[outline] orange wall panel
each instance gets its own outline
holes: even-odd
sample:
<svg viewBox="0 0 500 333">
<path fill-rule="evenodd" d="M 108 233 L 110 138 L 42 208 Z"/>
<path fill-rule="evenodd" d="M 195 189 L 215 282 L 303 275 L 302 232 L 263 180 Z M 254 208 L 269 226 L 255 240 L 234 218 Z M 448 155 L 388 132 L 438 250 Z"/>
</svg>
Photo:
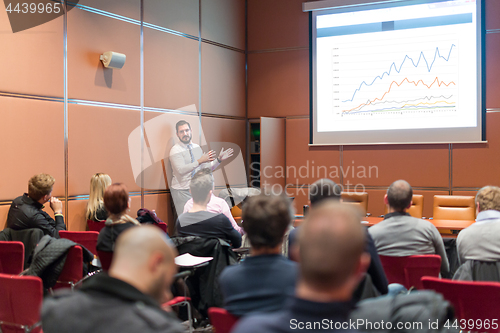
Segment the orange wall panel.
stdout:
<svg viewBox="0 0 500 333">
<path fill-rule="evenodd" d="M 309 119 L 286 119 L 286 161 L 287 171 L 286 175 L 288 184 L 311 184 L 315 181 L 321 178 L 329 178 L 339 184 L 340 178 L 331 173 L 335 168 L 339 169 L 340 155 L 338 146 L 312 147 L 308 147 L 309 139 Z"/>
<path fill-rule="evenodd" d="M 64 82 L 63 69 L 63 18 L 59 17 L 51 21 L 33 28 L 13 34 L 3 1 L 0 5 L 0 43 L 1 47 L 0 58 L 0 91 L 28 94 L 63 97 L 63 86 Z"/>
<path fill-rule="evenodd" d="M 245 50 L 245 0 L 212 0 L 207 2 L 202 2 L 201 8 L 202 22 L 201 30 L 202 38 Z"/>
<path fill-rule="evenodd" d="M 500 186 L 500 173 L 497 171 L 500 164 L 500 133 L 498 129 L 500 125 L 500 113 L 496 112 L 492 112 L 486 114 L 486 138 L 489 143 L 481 144 L 457 144 L 453 145 L 453 187 L 481 187 L 487 185 L 493 185 Z"/>
<path fill-rule="evenodd" d="M 140 20 L 140 0 L 108 0 L 104 1 L 98 0 L 80 0 L 79 5 L 87 6 L 109 12 L 115 14 L 121 15 L 133 19 Z"/>
<path fill-rule="evenodd" d="M 307 50 L 299 50 L 295 51 L 277 52 L 251 54 L 248 57 L 248 118 L 257 118 L 261 116 L 276 117 L 294 116 L 301 115 L 309 115 L 309 54 Z"/>
<path fill-rule="evenodd" d="M 90 178 L 93 174 L 100 172 L 109 174 L 113 181 L 125 183 L 129 191 L 140 191 L 140 187 L 135 184 L 129 157 L 128 136 L 136 127 L 140 126 L 140 111 L 77 105 L 69 105 L 69 136 L 68 140 L 69 150 L 69 195 L 75 195 L 88 194 Z"/>
<path fill-rule="evenodd" d="M 202 54 L 202 112 L 205 113 L 245 117 L 245 54 L 204 43 L 201 50 Z"/>
<path fill-rule="evenodd" d="M 303 0 L 248 0 L 248 47 L 250 51 L 267 49 L 293 47 L 308 47 L 309 41 L 308 13 L 302 12 L 302 6 Z"/>
<path fill-rule="evenodd" d="M 380 145 L 378 146 L 344 146 L 343 155 L 343 159 L 344 185 L 348 182 L 352 184 L 362 184 L 366 186 L 388 186 L 394 181 L 400 179 L 407 180 L 413 187 L 449 187 L 449 152 L 448 145 L 392 145 L 388 146 Z"/>
<path fill-rule="evenodd" d="M 500 81 L 497 79 L 500 75 L 500 63 L 498 60 L 500 57 L 500 33 L 494 33 L 490 34 L 486 34 L 486 108 L 500 108 L 500 94 L 497 92 L 500 91 Z"/>
<path fill-rule="evenodd" d="M 486 22 L 485 26 L 487 30 L 492 29 L 500 29 L 500 1 L 496 0 L 485 0 L 485 12 Z"/>
<path fill-rule="evenodd" d="M 199 0 L 185 0 L 181 1 L 175 0 L 148 0 L 144 2 L 144 21 L 152 24 L 177 31 L 195 36 L 198 36 L 199 30 Z"/>
<path fill-rule="evenodd" d="M 86 214 L 86 208 L 88 201 L 87 199 L 85 200 L 70 200 L 68 203 L 68 216 L 64 218 L 66 221 L 68 231 L 83 231 L 87 230 L 87 221 L 85 216 Z"/>
<path fill-rule="evenodd" d="M 144 90 L 145 106 L 169 109 L 175 109 L 199 103 L 199 83 L 198 72 L 199 50 L 199 43 L 194 40 L 151 29 L 144 29 L 144 55 L 145 59 L 144 66 Z"/>
<path fill-rule="evenodd" d="M 0 187 L 0 200 L 11 200 L 27 191 L 28 181 L 33 175 L 40 173 L 47 173 L 52 175 L 56 180 L 53 190 L 53 196 L 64 196 L 64 146 L 63 123 L 63 103 L 14 98 L 0 97 L 0 150 L 4 158 L 0 166 L 0 173 L 3 177 Z"/>
<path fill-rule="evenodd" d="M 10 203 L 5 205 L 0 205 L 0 230 L 2 230 L 6 227 L 6 223 L 9 209 L 10 209 Z"/>
<path fill-rule="evenodd" d="M 209 117 L 202 117 L 202 126 L 207 142 L 227 142 L 236 144 L 240 147 L 244 159 L 246 155 L 246 142 L 245 138 L 246 128 L 246 121 L 244 120 L 225 119 Z"/>
<path fill-rule="evenodd" d="M 68 93 L 70 98 L 114 103 L 140 105 L 140 26 L 75 8 L 68 13 Z M 122 69 L 115 69 L 105 68 L 99 59 L 100 55 L 107 51 L 111 51 L 126 54 L 126 61 Z"/>
<path fill-rule="evenodd" d="M 165 193 L 163 194 L 145 195 L 144 199 L 145 207 L 150 210 L 154 210 L 159 218 L 168 224 L 176 222 L 173 219 L 171 204 L 170 193 Z"/>
</svg>

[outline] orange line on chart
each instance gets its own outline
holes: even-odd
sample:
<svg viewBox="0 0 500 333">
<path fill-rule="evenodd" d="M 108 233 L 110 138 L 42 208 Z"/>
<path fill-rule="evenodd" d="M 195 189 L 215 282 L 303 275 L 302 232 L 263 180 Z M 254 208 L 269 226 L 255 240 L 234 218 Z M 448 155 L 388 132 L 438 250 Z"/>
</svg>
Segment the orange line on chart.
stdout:
<svg viewBox="0 0 500 333">
<path fill-rule="evenodd" d="M 423 102 L 422 102 L 415 104 L 406 104 L 401 107 L 402 108 L 406 107 L 407 106 L 416 106 L 424 104 L 427 105 L 433 105 L 439 103 L 453 104 L 455 104 L 455 102 L 439 101 L 437 101 L 433 103 Z"/>
<path fill-rule="evenodd" d="M 405 81 L 409 83 L 413 83 L 417 87 L 420 82 L 425 86 L 430 89 L 435 82 L 439 86 L 443 85 L 448 86 L 455 83 L 452 80 L 451 82 L 447 84 L 442 81 L 439 81 L 437 76 L 434 81 L 429 85 L 425 84 L 422 80 L 418 80 L 417 82 L 413 81 L 409 81 L 408 78 L 403 79 L 399 84 L 395 81 L 391 82 L 389 89 L 381 98 L 376 98 L 370 102 L 361 104 L 358 106 L 349 110 L 345 110 L 341 112 L 345 113 L 343 112 L 349 112 L 357 109 L 363 106 L 369 105 L 374 102 L 378 100 L 380 101 L 391 91 L 393 84 L 396 84 L 398 87 L 402 85 Z"/>
</svg>

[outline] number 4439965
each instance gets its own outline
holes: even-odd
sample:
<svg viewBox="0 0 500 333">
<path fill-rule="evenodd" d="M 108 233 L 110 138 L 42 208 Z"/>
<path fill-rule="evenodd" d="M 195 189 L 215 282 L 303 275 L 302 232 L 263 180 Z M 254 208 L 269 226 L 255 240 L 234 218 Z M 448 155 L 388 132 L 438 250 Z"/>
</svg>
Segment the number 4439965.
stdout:
<svg viewBox="0 0 500 333">
<path fill-rule="evenodd" d="M 38 13 L 40 14 L 45 13 L 49 14 L 52 13 L 56 14 L 61 12 L 61 3 L 57 2 L 49 2 L 47 3 L 18 3 L 14 6 L 10 2 L 6 8 L 7 13 L 12 13 L 12 12 L 21 14 L 22 13 L 26 13 L 24 14 L 31 13 L 31 14 Z"/>
</svg>

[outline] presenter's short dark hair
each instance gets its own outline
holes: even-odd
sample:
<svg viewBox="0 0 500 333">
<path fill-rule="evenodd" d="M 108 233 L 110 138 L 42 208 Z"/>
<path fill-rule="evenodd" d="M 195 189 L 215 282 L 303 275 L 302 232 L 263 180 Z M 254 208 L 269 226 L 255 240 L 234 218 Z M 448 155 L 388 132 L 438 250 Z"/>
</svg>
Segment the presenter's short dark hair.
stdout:
<svg viewBox="0 0 500 333">
<path fill-rule="evenodd" d="M 387 191 L 387 195 L 389 206 L 396 211 L 401 212 L 405 210 L 411 203 L 413 194 L 412 188 L 408 182 L 404 180 L 397 180 L 390 185 Z"/>
<path fill-rule="evenodd" d="M 333 199 L 340 200 L 342 190 L 340 186 L 333 181 L 329 179 L 324 178 L 317 181 L 312 184 L 309 189 L 309 198 L 311 202 L 311 206 L 315 205 L 326 199 Z"/>
<path fill-rule="evenodd" d="M 213 190 L 214 184 L 214 179 L 211 170 L 207 168 L 203 168 L 194 174 L 191 180 L 190 185 L 190 189 L 193 200 L 196 203 L 201 203 L 205 201 L 210 191 Z"/>
<path fill-rule="evenodd" d="M 258 249 L 263 248 L 273 248 L 282 242 L 283 237 L 291 222 L 292 218 L 292 213 L 291 202 L 289 198 L 283 195 L 267 195 L 261 194 L 261 195 L 249 197 L 244 203 L 242 213 L 243 227 L 248 237 L 252 247 Z"/>
<path fill-rule="evenodd" d="M 178 131 L 179 127 L 180 127 L 187 124 L 190 130 L 191 128 L 190 124 L 186 121 L 185 120 L 181 120 L 177 122 L 176 125 L 176 134 Z"/>
</svg>

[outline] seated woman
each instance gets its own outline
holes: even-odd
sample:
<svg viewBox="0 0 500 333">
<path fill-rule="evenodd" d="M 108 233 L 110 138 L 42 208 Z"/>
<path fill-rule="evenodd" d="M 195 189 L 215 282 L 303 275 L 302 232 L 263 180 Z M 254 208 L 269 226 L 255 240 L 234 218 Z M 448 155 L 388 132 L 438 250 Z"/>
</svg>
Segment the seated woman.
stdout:
<svg viewBox="0 0 500 333">
<path fill-rule="evenodd" d="M 86 219 L 91 220 L 97 222 L 104 222 L 108 217 L 108 212 L 104 206 L 103 197 L 105 191 L 107 187 L 111 185 L 112 181 L 109 175 L 102 173 L 96 173 L 91 177 L 90 184 L 90 190 L 89 199 L 86 210 Z"/>
<path fill-rule="evenodd" d="M 124 184 L 116 183 L 109 186 L 104 193 L 103 199 L 105 208 L 109 212 L 109 216 L 105 223 L 105 227 L 101 230 L 99 234 L 96 248 L 98 251 L 113 252 L 115 243 L 120 233 L 129 228 L 140 225 L 140 223 L 135 219 L 126 214 L 128 213 L 130 206 L 130 198 L 126 187 Z"/>
</svg>

